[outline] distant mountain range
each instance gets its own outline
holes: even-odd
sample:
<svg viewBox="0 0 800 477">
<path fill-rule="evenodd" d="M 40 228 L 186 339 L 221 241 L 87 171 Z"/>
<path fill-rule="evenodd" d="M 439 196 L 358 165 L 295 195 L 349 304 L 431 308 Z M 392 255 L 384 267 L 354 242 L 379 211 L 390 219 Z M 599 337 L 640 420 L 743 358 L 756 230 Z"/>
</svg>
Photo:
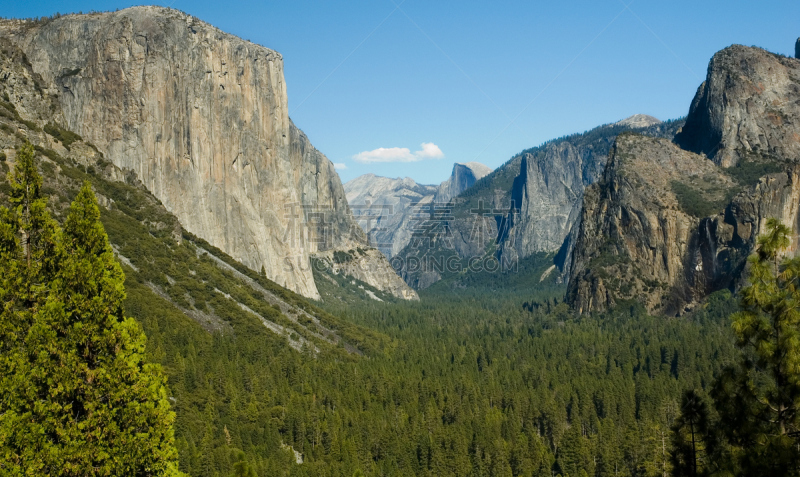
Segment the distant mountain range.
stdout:
<svg viewBox="0 0 800 477">
<path fill-rule="evenodd" d="M 551 264 L 536 280 L 568 283 L 567 300 L 579 311 L 603 309 L 627 299 L 639 300 L 653 312 L 680 315 L 715 290 L 739 286 L 745 261 L 766 218 L 776 215 L 798 232 L 800 136 L 800 61 L 755 48 L 733 46 L 715 54 L 685 120 L 665 121 L 641 114 L 524 150 L 494 171 L 479 163 L 455 164 L 450 178 L 438 186 L 366 175 L 342 185 L 333 165 L 289 119 L 282 55 L 223 32 L 189 15 L 159 7 L 135 7 L 116 12 L 65 16 L 36 21 L 0 20 L 0 37 L 7 50 L 20 52 L 9 64 L 23 69 L 3 79 L 4 156 L 13 157 L 13 147 L 25 137 L 43 149 L 68 154 L 63 139 L 75 133 L 119 170 L 117 179 L 139 181 L 180 224 L 180 230 L 221 250 L 238 263 L 303 296 L 323 300 L 316 283 L 323 275 L 329 290 L 355 283 L 361 296 L 414 300 L 419 290 L 447 278 L 453 286 L 466 286 L 465 276 L 497 267 L 500 273 L 535 257 Z M 315 274 L 311 263 L 327 267 L 327 275 Z"/>
<path fill-rule="evenodd" d="M 446 204 L 491 172 L 490 168 L 478 162 L 455 163 L 449 178 L 437 186 L 431 185 L 422 185 L 407 177 L 394 179 L 368 174 L 360 176 L 344 184 L 345 193 L 351 209 L 356 219 L 367 234 L 372 245 L 380 249 L 389 258 L 394 256 L 409 244 L 427 208 L 434 204 Z"/>
<path fill-rule="evenodd" d="M 569 135 L 521 152 L 452 199 L 453 204 L 447 216 L 419 217 L 413 227 L 424 234 L 394 255 L 393 264 L 412 287 L 423 289 L 449 275 L 466 275 L 471 263 L 494 260 L 510 267 L 538 253 L 555 254 L 563 249 L 556 259 L 559 272 L 551 275 L 552 280 L 561 280 L 570 267 L 565 255 L 571 252 L 572 242 L 569 237 L 580 214 L 584 188 L 602 177 L 608 154 L 618 134 L 629 131 L 652 136 L 672 138 L 684 121 L 660 121 L 647 115 L 636 115 L 615 123 L 601 126 L 584 133 Z M 443 266 L 448 260 L 452 267 Z"/>
</svg>

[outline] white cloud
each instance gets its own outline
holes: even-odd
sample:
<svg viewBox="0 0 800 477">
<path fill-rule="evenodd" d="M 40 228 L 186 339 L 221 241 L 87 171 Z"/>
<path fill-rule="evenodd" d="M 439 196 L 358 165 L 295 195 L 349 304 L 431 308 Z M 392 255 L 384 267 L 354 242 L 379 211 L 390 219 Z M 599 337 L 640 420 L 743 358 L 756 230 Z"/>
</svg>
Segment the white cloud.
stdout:
<svg viewBox="0 0 800 477">
<path fill-rule="evenodd" d="M 347 165 L 344 163 L 333 163 L 335 170 L 343 170 L 347 169 Z"/>
<path fill-rule="evenodd" d="M 427 158 L 438 159 L 444 157 L 444 154 L 438 146 L 433 143 L 421 143 L 422 150 L 415 152 L 416 156 L 427 159 Z"/>
<path fill-rule="evenodd" d="M 444 157 L 444 154 L 438 146 L 433 143 L 421 143 L 421 150 L 412 153 L 409 148 L 400 148 L 396 147 L 390 148 L 380 148 L 369 151 L 362 152 L 353 156 L 353 160 L 360 163 L 373 163 L 380 162 L 384 163 L 391 162 L 414 162 L 427 159 L 438 159 Z"/>
</svg>

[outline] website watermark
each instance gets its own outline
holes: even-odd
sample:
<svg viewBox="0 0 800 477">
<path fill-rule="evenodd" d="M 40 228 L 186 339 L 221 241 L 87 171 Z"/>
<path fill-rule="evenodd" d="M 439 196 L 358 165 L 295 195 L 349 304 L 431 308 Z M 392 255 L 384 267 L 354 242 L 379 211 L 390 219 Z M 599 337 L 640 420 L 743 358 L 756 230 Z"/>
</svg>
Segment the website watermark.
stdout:
<svg viewBox="0 0 800 477">
<path fill-rule="evenodd" d="M 376 272 L 386 268 L 386 262 L 365 259 L 371 249 L 376 249 L 386 257 L 392 269 L 403 277 L 431 272 L 443 275 L 467 273 L 507 273 L 519 271 L 516 254 L 504 254 L 498 246 L 504 225 L 514 212 L 513 202 L 506 207 L 490 206 L 485 200 L 479 200 L 471 207 L 458 207 L 458 215 L 454 211 L 457 205 L 453 201 L 441 202 L 427 200 L 400 204 L 366 202 L 349 204 L 350 220 L 342 219 L 342 209 L 292 201 L 284 205 L 285 226 L 280 239 L 291 251 L 283 259 L 283 268 L 288 271 L 302 271 L 312 267 L 317 271 Z M 306 256 L 313 251 L 317 252 L 309 264 Z"/>
</svg>

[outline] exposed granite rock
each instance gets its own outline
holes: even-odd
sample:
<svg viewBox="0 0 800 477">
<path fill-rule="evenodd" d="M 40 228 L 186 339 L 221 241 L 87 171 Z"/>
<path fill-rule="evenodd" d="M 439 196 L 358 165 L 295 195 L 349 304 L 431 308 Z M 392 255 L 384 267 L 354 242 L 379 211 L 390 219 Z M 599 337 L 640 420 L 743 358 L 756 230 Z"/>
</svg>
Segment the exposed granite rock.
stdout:
<svg viewBox="0 0 800 477">
<path fill-rule="evenodd" d="M 767 218 L 777 217 L 798 232 L 800 223 L 800 166 L 792 166 L 788 172 L 765 175 L 755 187 L 742 188 L 724 170 L 702 156 L 681 149 L 665 140 L 626 135 L 618 138 L 602 181 L 587 189 L 572 264 L 567 299 L 579 312 L 602 310 L 623 300 L 641 301 L 650 312 L 673 315 L 688 311 L 709 294 L 718 290 L 737 286 L 758 234 L 764 233 Z M 675 183 L 691 189 L 698 200 L 719 205 L 716 213 L 703 218 L 687 211 L 687 197 Z M 735 190 L 743 190 L 726 205 L 727 197 Z M 793 243 L 790 253 L 795 253 L 797 244 Z"/>
<path fill-rule="evenodd" d="M 800 39 L 799 37 L 796 41 L 795 48 L 795 58 L 800 59 Z"/>
<path fill-rule="evenodd" d="M 585 192 L 580 225 L 572 255 L 567 300 L 581 312 L 604 309 L 624 299 L 641 301 L 649 311 L 671 315 L 685 313 L 712 292 L 725 288 L 735 289 L 742 283 L 747 257 L 753 250 L 757 236 L 765 231 L 766 220 L 774 216 L 792 228 L 795 235 L 800 231 L 800 134 L 800 62 L 753 48 L 734 46 L 717 53 L 710 62 L 707 79 L 693 100 L 689 118 L 675 142 L 687 150 L 661 140 L 620 135 L 601 181 Z M 794 240 L 788 254 L 797 254 L 797 244 Z"/>
<path fill-rule="evenodd" d="M 559 252 L 556 264 L 565 277 L 569 271 L 569 263 L 565 258 L 569 256 L 574 241 L 571 237 L 575 224 L 580 216 L 584 189 L 599 180 L 606 165 L 608 153 L 616 135 L 623 132 L 634 130 L 650 136 L 671 138 L 681 123 L 677 122 L 664 123 L 651 116 L 637 114 L 613 124 L 600 127 L 586 133 L 561 141 L 554 141 L 531 153 L 523 153 L 519 176 L 515 179 L 511 193 L 512 207 L 499 237 L 501 257 L 508 262 L 519 260 L 538 252 Z"/>
<path fill-rule="evenodd" d="M 397 263 L 402 265 L 401 276 L 414 288 L 424 288 L 441 279 L 448 269 L 439 265 L 442 260 L 457 260 L 462 264 L 494 255 L 501 267 L 509 268 L 538 252 L 555 253 L 555 261 L 560 271 L 557 281 L 569 275 L 570 257 L 574 243 L 575 224 L 580 214 L 583 189 L 601 178 L 611 146 L 619 133 L 632 130 L 631 124 L 651 124 L 634 130 L 647 136 L 673 138 L 676 131 L 683 125 L 682 121 L 661 122 L 648 116 L 638 115 L 616 123 L 600 126 L 589 131 L 560 138 L 520 153 L 455 199 L 449 219 L 443 222 L 429 221 L 419 229 L 433 231 L 426 241 L 408 246 L 397 255 Z"/>
<path fill-rule="evenodd" d="M 445 205 L 492 171 L 489 167 L 476 162 L 470 162 L 465 164 L 455 163 L 450 177 L 438 186 L 418 184 L 410 178 L 392 179 L 369 174 L 360 176 L 348 182 L 344 186 L 348 202 L 359 223 L 369 235 L 370 244 L 380 249 L 389 258 L 393 257 L 409 244 L 415 234 L 419 235 L 419 228 L 432 204 Z"/>
<path fill-rule="evenodd" d="M 447 203 L 472 186 L 476 182 L 490 173 L 492 169 L 478 162 L 469 162 L 467 163 L 455 163 L 450 177 L 439 186 L 435 196 L 434 201 L 440 203 Z"/>
<path fill-rule="evenodd" d="M 759 48 L 734 45 L 715 54 L 710 62 L 706 81 L 700 86 L 694 99 L 684 129 L 675 139 L 681 147 L 699 154 L 704 154 L 723 167 L 730 167 L 747 158 L 750 153 L 775 157 L 780 160 L 800 162 L 800 61 L 771 53 Z"/>
<path fill-rule="evenodd" d="M 548 146 L 541 154 L 523 154 L 519 176 L 515 179 L 512 191 L 513 205 L 508 217 L 508 229 L 504 236 L 500 236 L 501 254 L 516 261 L 537 252 L 551 252 L 559 250 L 579 215 L 584 188 L 597 181 L 602 173 L 606 160 L 605 150 L 597 152 L 592 148 L 580 148 L 566 141 Z"/>
<path fill-rule="evenodd" d="M 315 266 L 322 266 L 328 271 L 338 274 L 340 273 L 357 279 L 375 288 L 407 300 L 419 300 L 417 293 L 401 280 L 397 280 L 397 275 L 380 251 L 374 248 L 357 248 L 346 251 L 332 250 L 317 253 L 313 255 L 318 260 Z"/>
<path fill-rule="evenodd" d="M 675 288 L 683 295 L 694 285 L 690 265 L 683 262 L 696 242 L 699 219 L 682 210 L 672 188 L 672 181 L 686 181 L 703 184 L 711 180 L 719 181 L 719 190 L 733 186 L 732 181 L 720 171 L 718 167 L 703 157 L 680 149 L 668 141 L 628 135 L 618 137 L 601 182 L 586 189 L 577 241 L 573 254 L 568 299 L 580 311 L 604 309 L 620 300 L 642 297 L 649 311 L 662 311 L 672 305 L 669 301 Z"/>
<path fill-rule="evenodd" d="M 415 207 L 431 202 L 437 190 L 437 186 L 417 184 L 412 178 L 394 179 L 368 174 L 358 177 L 344 184 L 347 200 L 359 224 L 367 233 L 371 244 L 383 252 L 390 259 L 406 246 L 411 239 L 415 222 Z"/>
<path fill-rule="evenodd" d="M 309 255 L 320 250 L 347 249 L 366 244 L 366 236 L 351 218 L 341 183 L 330 161 L 310 144 L 306 136 L 289 120 L 282 56 L 271 50 L 234 37 L 188 15 L 161 7 L 133 7 L 120 12 L 65 16 L 40 23 L 0 21 L 0 34 L 20 46 L 45 83 L 57 88 L 65 125 L 96 145 L 117 167 L 132 170 L 187 230 L 203 238 L 254 270 L 265 270 L 269 278 L 308 297 L 319 298 L 310 268 Z"/>
</svg>

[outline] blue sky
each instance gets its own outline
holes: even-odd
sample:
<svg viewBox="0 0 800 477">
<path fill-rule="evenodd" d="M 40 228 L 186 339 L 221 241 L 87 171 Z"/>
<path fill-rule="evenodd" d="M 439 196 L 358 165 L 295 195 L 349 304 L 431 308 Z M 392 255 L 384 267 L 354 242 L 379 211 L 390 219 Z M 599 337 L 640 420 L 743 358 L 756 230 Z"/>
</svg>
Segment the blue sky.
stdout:
<svg viewBox="0 0 800 477">
<path fill-rule="evenodd" d="M 800 35 L 800 1 L 727 1 L 583 0 L 555 2 L 446 0 L 256 1 L 235 2 L 170 0 L 158 4 L 180 9 L 233 34 L 279 51 L 284 57 L 291 118 L 333 162 L 347 167 L 339 171 L 344 182 L 366 172 L 393 177 L 409 176 L 421 183 L 439 183 L 449 175 L 453 162 L 478 161 L 495 168 L 521 150 L 562 135 L 582 131 L 638 113 L 669 119 L 685 115 L 713 53 L 733 43 L 758 46 L 793 56 L 795 39 Z M 14 2 L 0 7 L 3 17 L 28 17 L 70 12 L 122 8 L 141 3 L 87 0 Z"/>
</svg>

